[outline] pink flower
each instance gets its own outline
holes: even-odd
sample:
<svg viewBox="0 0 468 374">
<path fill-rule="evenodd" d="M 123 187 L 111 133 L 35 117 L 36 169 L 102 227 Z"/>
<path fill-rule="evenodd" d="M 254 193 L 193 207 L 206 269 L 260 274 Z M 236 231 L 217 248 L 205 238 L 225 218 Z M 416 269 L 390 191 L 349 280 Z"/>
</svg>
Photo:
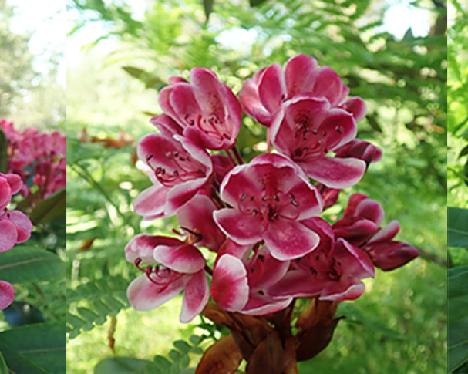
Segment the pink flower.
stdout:
<svg viewBox="0 0 468 374">
<path fill-rule="evenodd" d="M 365 194 L 353 194 L 350 198 L 346 209 L 343 218 L 334 224 L 333 228 L 336 235 L 342 237 L 358 246 L 367 252 L 372 260 L 375 266 L 386 271 L 393 270 L 402 266 L 419 256 L 419 251 L 414 247 L 406 243 L 393 240 L 399 231 L 400 227 L 398 221 L 393 221 L 383 228 L 380 227 L 384 217 L 384 213 L 381 206 L 377 201 L 370 199 Z"/>
<path fill-rule="evenodd" d="M 161 134 L 169 137 L 173 137 L 173 135 L 182 135 L 183 131 L 182 127 L 169 116 L 164 114 L 151 118 L 151 123 L 156 126 Z"/>
<path fill-rule="evenodd" d="M 277 297 L 318 297 L 322 300 L 338 301 L 353 300 L 361 296 L 364 290 L 363 278 L 374 277 L 374 267 L 367 253 L 340 238 L 336 239 L 330 225 L 324 221 L 316 218 L 307 220 L 305 224 L 312 230 L 319 233 L 321 239 L 319 247 L 313 252 L 294 262 L 287 274 L 270 289 L 270 293 Z"/>
<path fill-rule="evenodd" d="M 223 83 L 219 81 L 215 73 L 207 69 L 195 68 L 190 71 L 190 84 L 181 79 L 172 80 L 172 84 L 161 90 L 159 99 L 161 108 L 169 116 L 182 128 L 184 136 L 191 139 L 196 143 L 209 149 L 227 149 L 233 146 L 241 125 L 241 108 L 237 99 L 229 88 Z"/>
<path fill-rule="evenodd" d="M 335 150 L 336 157 L 344 158 L 351 157 L 359 159 L 366 162 L 367 165 L 381 160 L 382 152 L 379 148 L 368 142 L 363 140 L 354 139 L 348 142 L 342 146 Z"/>
<path fill-rule="evenodd" d="M 329 187 L 342 189 L 358 182 L 364 174 L 366 166 L 364 162 L 354 157 L 339 158 L 329 155 L 354 138 L 356 134 L 356 125 L 352 115 L 341 109 L 330 109 L 330 105 L 326 100 L 309 97 L 297 97 L 284 103 L 274 122 L 269 130 L 271 142 L 279 152 L 289 157 L 303 169 L 308 176 Z"/>
<path fill-rule="evenodd" d="M 215 265 L 211 286 L 211 294 L 213 298 L 218 305 L 225 310 L 238 312 L 251 315 L 266 315 L 286 308 L 292 301 L 291 297 L 272 298 L 268 293 L 268 289 L 284 276 L 289 266 L 289 261 L 279 261 L 272 257 L 268 250 L 261 250 L 250 259 L 242 259 L 230 254 L 222 254 Z"/>
<path fill-rule="evenodd" d="M 10 202 L 13 195 L 20 191 L 22 184 L 21 178 L 17 175 L 13 174 L 4 174 L 0 173 L 0 252 L 4 252 L 13 248 L 16 244 L 24 242 L 29 239 L 32 229 L 32 225 L 28 217 L 24 213 L 15 210 L 11 211 L 6 208 Z"/>
<path fill-rule="evenodd" d="M 151 134 L 143 138 L 138 145 L 138 156 L 150 167 L 150 176 L 154 185 L 142 192 L 134 202 L 135 211 L 146 219 L 152 219 L 172 215 L 187 202 L 200 190 L 204 187 L 212 173 L 212 163 L 207 152 L 197 147 L 191 142 L 176 135 L 172 138 L 159 134 Z"/>
<path fill-rule="evenodd" d="M 226 238 L 222 231 L 218 227 L 215 223 L 213 217 L 213 213 L 216 209 L 216 207 L 212 200 L 207 195 L 197 194 L 188 203 L 178 210 L 177 215 L 181 228 L 185 229 L 189 229 L 191 233 L 195 234 L 198 238 L 197 245 L 206 247 L 214 251 L 218 250 L 224 242 Z"/>
<path fill-rule="evenodd" d="M 301 221 L 320 214 L 322 208 L 322 204 L 319 193 L 307 180 L 304 174 L 289 160 L 279 154 L 265 154 L 255 158 L 248 164 L 237 166 L 226 176 L 221 186 L 221 198 L 232 207 L 219 210 L 214 213 L 215 221 L 224 233 L 231 239 L 240 244 L 253 244 L 262 240 L 271 252 L 272 256 L 279 260 L 287 260 L 300 257 L 314 249 L 318 243 L 318 236 L 313 232 L 305 228 Z"/>
<path fill-rule="evenodd" d="M 349 198 L 347 207 L 344 212 L 343 217 L 332 226 L 336 235 L 343 238 L 352 243 L 359 245 L 364 242 L 368 241 L 370 237 L 376 233 L 379 229 L 379 225 L 383 220 L 384 216 L 384 212 L 381 206 L 377 201 L 370 199 L 364 194 L 354 194 Z"/>
<path fill-rule="evenodd" d="M 282 103 L 297 96 L 308 96 L 325 99 L 333 107 L 339 107 L 352 114 L 357 121 L 365 116 L 365 103 L 360 97 L 347 97 L 349 90 L 343 83 L 335 71 L 327 67 L 320 67 L 314 58 L 304 55 L 298 55 L 288 61 L 283 72 L 280 65 L 276 64 L 260 70 L 250 79 L 245 82 L 239 96 L 242 106 L 247 113 L 265 126 L 270 126 L 275 116 L 279 111 Z"/>
<path fill-rule="evenodd" d="M 13 248 L 16 244 L 21 243 L 29 239 L 32 229 L 32 225 L 29 219 L 21 211 L 12 211 L 8 210 L 8 206 L 11 202 L 12 196 L 20 191 L 23 185 L 20 177 L 15 174 L 4 174 L 0 173 L 0 253 L 5 252 Z M 0 280 L 0 310 L 4 309 L 10 305 L 14 299 L 14 290 L 12 285 L 5 281 Z"/>
<path fill-rule="evenodd" d="M 209 290 L 207 280 L 204 271 L 205 261 L 202 255 L 196 247 L 173 238 L 139 235 L 128 244 L 125 250 L 127 259 L 135 264 L 145 274 L 136 278 L 129 286 L 127 292 L 128 299 L 133 307 L 138 310 L 148 310 L 158 307 L 171 299 L 183 291 L 184 293 L 183 304 L 180 316 L 181 322 L 185 323 L 190 321 L 204 309 L 209 297 Z M 150 266 L 143 268 L 142 263 Z"/>
<path fill-rule="evenodd" d="M 25 183 L 22 188 L 21 193 L 26 196 L 32 192 L 43 198 L 47 198 L 60 189 L 64 188 L 66 183 L 66 163 L 65 159 L 66 149 L 66 137 L 57 131 L 50 133 L 43 133 L 36 129 L 29 128 L 23 131 L 16 130 L 13 123 L 4 120 L 0 120 L 0 129 L 5 132 L 8 142 L 8 172 L 20 175 Z M 31 181 L 33 185 L 38 188 L 30 187 Z"/>
<path fill-rule="evenodd" d="M 0 279 L 0 310 L 2 310 L 6 308 L 13 302 L 15 295 L 14 289 L 12 285 L 5 281 L 1 281 Z"/>
</svg>

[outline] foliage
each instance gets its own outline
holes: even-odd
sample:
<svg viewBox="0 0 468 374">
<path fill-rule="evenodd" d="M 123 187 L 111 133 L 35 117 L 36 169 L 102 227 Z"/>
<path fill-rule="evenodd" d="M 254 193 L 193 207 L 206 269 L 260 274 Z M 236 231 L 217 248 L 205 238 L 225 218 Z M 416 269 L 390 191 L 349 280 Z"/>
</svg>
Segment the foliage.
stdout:
<svg viewBox="0 0 468 374">
<path fill-rule="evenodd" d="M 468 260 L 468 210 L 466 206 L 468 199 L 467 187 L 468 183 L 468 160 L 467 156 L 468 124 L 468 44 L 466 20 L 468 16 L 466 8 L 459 1 L 452 1 L 455 13 L 455 19 L 450 28 L 448 43 L 448 59 L 449 63 L 448 78 L 448 100 L 449 104 L 448 113 L 448 146 L 448 182 L 449 192 L 448 199 L 449 205 L 461 207 L 448 207 L 448 233 L 449 255 L 452 267 L 448 274 L 448 297 L 449 309 L 448 346 L 449 368 L 450 372 L 459 373 L 468 373 L 468 345 L 466 338 L 468 327 L 465 310 L 468 303 L 468 291 L 466 287 L 468 283 L 468 274 L 467 270 Z"/>
<path fill-rule="evenodd" d="M 259 67 L 301 53 L 310 54 L 336 69 L 350 87 L 352 95 L 362 95 L 369 106 L 369 114 L 360 125 L 360 136 L 377 143 L 384 151 L 383 162 L 366 176 L 360 191 L 392 203 L 383 204 L 388 216 L 401 217 L 403 236 L 428 252 L 445 256 L 444 230 L 439 224 L 445 213 L 445 201 L 439 196 L 445 192 L 445 62 L 444 7 L 430 7 L 434 23 L 429 36 L 415 38 L 410 32 L 401 40 L 381 30 L 383 10 L 378 3 L 362 0 L 353 2 L 341 1 L 338 8 L 335 1 L 265 1 L 252 8 L 247 1 L 231 2 L 215 1 L 208 23 L 200 0 L 150 2 L 143 16 L 137 18 L 132 14 L 130 2 L 106 2 L 95 0 L 75 0 L 73 10 L 77 16 L 77 29 L 95 21 L 104 27 L 96 42 L 113 49 L 99 61 L 95 54 L 71 73 L 67 130 L 69 140 L 67 208 L 67 272 L 71 281 L 69 293 L 73 298 L 69 311 L 80 318 L 68 324 L 70 354 L 67 368 L 76 373 L 90 373 L 99 361 L 111 357 L 114 352 L 105 344 L 112 316 L 117 316 L 115 352 L 122 360 L 108 360 L 98 368 L 114 368 L 127 358 L 133 366 L 159 354 L 169 358 L 170 340 L 188 336 L 204 325 L 202 320 L 181 329 L 176 320 L 177 306 L 171 303 L 161 310 L 142 314 L 126 309 L 128 305 L 111 302 L 106 312 L 97 300 L 118 294 L 113 285 L 131 278 L 137 273 L 124 263 L 123 247 L 132 236 L 143 231 L 168 235 L 175 223 L 170 219 L 159 225 L 141 224 L 131 208 L 132 199 L 148 185 L 147 179 L 134 165 L 134 143 L 119 148 L 84 140 L 83 130 L 102 139 L 119 139 L 119 130 L 136 138 L 149 131 L 148 116 L 159 111 L 154 105 L 157 91 L 170 75 L 185 74 L 194 66 L 205 66 L 213 69 L 238 92 L 241 82 Z M 445 339 L 445 270 L 435 264 L 421 260 L 398 272 L 394 280 L 385 273 L 378 273 L 378 282 L 368 282 L 369 293 L 352 308 L 344 308 L 345 321 L 337 329 L 337 340 L 313 362 L 301 364 L 300 372 L 383 373 L 420 373 L 446 370 Z M 246 118 L 241 136 L 246 150 L 265 136 Z M 194 366 L 201 355 L 190 354 L 190 365 Z M 79 314 L 78 307 L 90 311 Z"/>
</svg>

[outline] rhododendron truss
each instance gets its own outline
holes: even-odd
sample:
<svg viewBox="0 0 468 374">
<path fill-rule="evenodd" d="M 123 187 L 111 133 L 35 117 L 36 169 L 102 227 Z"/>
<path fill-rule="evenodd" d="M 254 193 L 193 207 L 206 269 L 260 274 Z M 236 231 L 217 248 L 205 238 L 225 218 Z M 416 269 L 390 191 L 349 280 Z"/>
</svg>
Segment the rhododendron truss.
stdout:
<svg viewBox="0 0 468 374">
<path fill-rule="evenodd" d="M 28 217 L 22 212 L 15 210 L 9 210 L 8 207 L 11 201 L 13 195 L 19 192 L 23 186 L 21 179 L 17 174 L 4 174 L 0 173 L 0 254 L 13 248 L 16 244 L 24 242 L 29 239 L 32 229 L 32 225 Z M 13 302 L 14 296 L 14 290 L 12 285 L 4 280 L 0 280 L 0 309 L 6 308 Z"/>
<path fill-rule="evenodd" d="M 8 172 L 20 175 L 24 183 L 21 192 L 24 196 L 29 196 L 31 206 L 36 202 L 44 199 L 66 186 L 66 136 L 56 131 L 50 133 L 42 132 L 34 128 L 29 128 L 21 131 L 15 128 L 14 124 L 6 120 L 2 119 L 0 122 L 0 128 L 6 136 L 8 143 Z"/>
<path fill-rule="evenodd" d="M 368 142 L 356 138 L 358 121 L 366 115 L 364 101 L 358 97 L 348 97 L 349 90 L 333 69 L 319 66 L 310 56 L 299 55 L 289 60 L 283 70 L 278 64 L 262 69 L 244 84 L 238 97 L 211 71 L 198 67 L 191 71 L 189 81 L 174 76 L 160 94 L 160 103 L 163 113 L 151 119 L 157 131 L 144 137 L 138 144 L 138 154 L 152 184 L 135 199 L 135 211 L 147 220 L 177 215 L 180 227 L 174 228 L 175 237 L 145 234 L 137 235 L 125 248 L 126 256 L 142 273 L 128 288 L 128 299 L 137 310 L 151 310 L 183 292 L 183 302 L 180 320 L 187 323 L 200 313 L 231 330 L 235 348 L 247 362 L 247 372 L 254 372 L 267 348 L 282 359 L 282 367 L 264 368 L 265 373 L 295 372 L 296 361 L 312 358 L 327 346 L 339 319 L 334 316 L 338 303 L 360 297 L 365 291 L 364 279 L 374 277 L 376 267 L 386 271 L 399 268 L 418 256 L 418 249 L 394 239 L 399 230 L 398 222 L 394 221 L 383 227 L 384 214 L 381 205 L 364 194 L 352 194 L 342 217 L 333 223 L 322 218 L 323 211 L 336 204 L 341 190 L 357 183 L 371 164 L 381 159 L 381 150 Z M 237 147 L 237 136 L 241 127 L 242 111 L 267 128 L 268 151 L 246 161 Z M 207 364 L 216 354 L 203 356 L 198 368 L 199 374 Z M 291 332 L 292 311 L 298 315 L 296 335 Z M 295 299 L 311 300 L 306 307 Z"/>
</svg>

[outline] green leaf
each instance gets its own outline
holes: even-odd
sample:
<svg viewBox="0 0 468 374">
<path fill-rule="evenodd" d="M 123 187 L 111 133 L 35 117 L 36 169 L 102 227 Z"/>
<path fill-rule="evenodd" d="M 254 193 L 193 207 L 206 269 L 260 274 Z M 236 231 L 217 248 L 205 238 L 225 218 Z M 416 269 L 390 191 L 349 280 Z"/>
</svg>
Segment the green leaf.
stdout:
<svg viewBox="0 0 468 374">
<path fill-rule="evenodd" d="M 468 338 L 466 332 L 468 329 L 468 316 L 465 311 L 468 310 L 468 266 L 449 269 L 448 276 L 448 315 L 449 319 L 448 328 L 448 363 L 449 371 L 453 371 L 460 367 L 468 361 Z"/>
<path fill-rule="evenodd" d="M 203 6 L 206 18 L 206 21 L 208 21 L 211 13 L 212 13 L 214 4 L 214 0 L 203 0 Z"/>
<path fill-rule="evenodd" d="M 151 362 L 147 360 L 131 358 L 123 357 L 116 357 L 112 358 L 107 358 L 99 362 L 96 366 L 94 370 L 94 374 L 132 374 L 141 373 Z"/>
<path fill-rule="evenodd" d="M 126 291 L 129 281 L 123 277 L 111 276 L 100 279 L 96 279 L 67 291 L 67 302 L 70 307 L 70 310 L 67 316 L 67 331 L 72 339 L 82 331 L 86 331 L 91 329 L 97 324 L 101 324 L 105 322 L 108 316 L 116 315 L 122 309 L 128 307 L 126 295 Z M 75 307 L 79 301 L 80 307 Z M 86 303 L 86 305 L 81 304 Z"/>
<path fill-rule="evenodd" d="M 7 140 L 5 135 L 3 131 L 0 129 L 0 172 L 7 172 L 8 165 L 7 148 Z"/>
<path fill-rule="evenodd" d="M 153 360 L 153 365 L 157 367 L 161 372 L 170 369 L 172 364 L 171 363 L 168 359 L 161 355 L 156 355 Z"/>
<path fill-rule="evenodd" d="M 135 78 L 143 82 L 146 88 L 154 88 L 158 89 L 162 87 L 165 83 L 157 76 L 141 68 L 133 66 L 123 66 L 122 68 L 126 73 Z"/>
<path fill-rule="evenodd" d="M 462 158 L 468 155 L 468 145 L 464 147 L 463 148 L 459 153 L 458 157 L 461 158 Z"/>
<path fill-rule="evenodd" d="M 34 208 L 30 215 L 31 221 L 36 225 L 41 224 L 45 224 L 50 223 L 59 218 L 63 218 L 65 214 L 66 200 L 66 192 L 64 188 L 43 201 L 40 201 Z"/>
<path fill-rule="evenodd" d="M 65 325 L 63 321 L 28 325 L 16 328 L 0 333 L 0 350 L 4 356 L 9 368 L 17 373 L 39 374 L 50 373 L 52 374 L 65 373 Z"/>
<path fill-rule="evenodd" d="M 253 7 L 259 6 L 266 2 L 266 0 L 249 0 L 250 6 Z"/>
<path fill-rule="evenodd" d="M 2 354 L 0 352 L 0 374 L 7 374 L 9 373 L 8 368 L 6 364 L 5 360 Z"/>
<path fill-rule="evenodd" d="M 64 278 L 65 274 L 65 268 L 64 264 L 56 254 L 37 248 L 27 248 L 23 246 L 19 246 L 10 251 L 3 253 L 0 257 L 0 279 L 5 279 L 12 283 L 24 283 L 58 279 Z"/>
<path fill-rule="evenodd" d="M 448 210 L 448 245 L 451 247 L 457 247 L 468 248 L 468 209 L 449 207 Z"/>
<path fill-rule="evenodd" d="M 185 354 L 186 354 L 191 350 L 191 346 L 186 342 L 182 340 L 178 340 L 174 342 L 173 341 L 173 346 L 182 353 Z"/>
</svg>

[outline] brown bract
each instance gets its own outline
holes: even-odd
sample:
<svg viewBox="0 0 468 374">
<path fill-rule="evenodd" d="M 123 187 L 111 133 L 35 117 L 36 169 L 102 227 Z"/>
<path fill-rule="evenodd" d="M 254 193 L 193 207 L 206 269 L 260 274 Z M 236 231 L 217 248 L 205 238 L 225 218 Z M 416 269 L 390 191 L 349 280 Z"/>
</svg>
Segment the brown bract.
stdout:
<svg viewBox="0 0 468 374">
<path fill-rule="evenodd" d="M 304 361 L 314 357 L 329 345 L 335 329 L 340 319 L 335 317 L 337 303 L 313 299 L 299 317 L 296 323 L 298 330 L 296 335 L 291 334 L 291 320 L 294 304 L 282 311 L 272 314 L 268 318 L 248 316 L 237 313 L 230 313 L 222 310 L 214 304 L 209 303 L 203 312 L 204 316 L 208 318 L 217 324 L 226 326 L 230 329 L 231 335 L 224 337 L 208 349 L 203 356 L 197 368 L 196 374 L 213 373 L 235 373 L 242 359 L 247 361 L 246 374 L 293 374 L 298 373 L 296 361 Z M 233 367 L 236 361 L 238 366 Z M 235 361 L 240 356 L 240 360 Z M 231 351 L 227 351 L 228 347 Z"/>
</svg>

